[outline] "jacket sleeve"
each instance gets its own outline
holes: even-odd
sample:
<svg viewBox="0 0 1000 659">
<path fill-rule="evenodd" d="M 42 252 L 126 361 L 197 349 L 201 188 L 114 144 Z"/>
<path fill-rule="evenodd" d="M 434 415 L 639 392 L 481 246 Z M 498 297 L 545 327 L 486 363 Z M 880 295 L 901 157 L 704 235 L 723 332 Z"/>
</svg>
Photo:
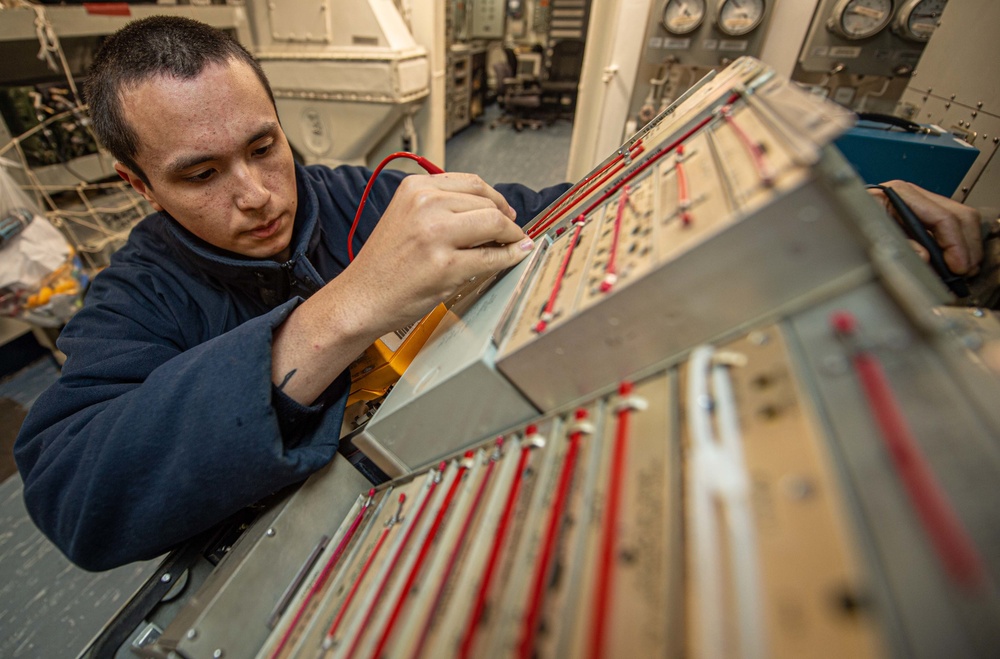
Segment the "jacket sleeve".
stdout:
<svg viewBox="0 0 1000 659">
<path fill-rule="evenodd" d="M 520 184 L 499 184 L 495 186 L 517 213 L 517 223 L 523 227 L 551 204 L 570 188 L 570 183 L 563 183 L 536 191 Z"/>
<path fill-rule="evenodd" d="M 274 390 L 271 380 L 271 333 L 299 303 L 297 299 L 186 350 L 198 313 L 192 312 L 182 320 L 173 314 L 199 306 L 161 283 L 144 285 L 145 276 L 123 276 L 109 271 L 98 277 L 86 305 L 64 330 L 58 345 L 68 356 L 61 378 L 34 403 L 17 440 L 14 453 L 23 478 L 26 506 L 34 521 L 72 561 L 89 570 L 100 570 L 158 555 L 273 492 L 302 479 L 331 460 L 338 444 L 343 405 L 349 384 L 343 375 L 326 392 L 327 409 L 301 407 Z"/>
</svg>

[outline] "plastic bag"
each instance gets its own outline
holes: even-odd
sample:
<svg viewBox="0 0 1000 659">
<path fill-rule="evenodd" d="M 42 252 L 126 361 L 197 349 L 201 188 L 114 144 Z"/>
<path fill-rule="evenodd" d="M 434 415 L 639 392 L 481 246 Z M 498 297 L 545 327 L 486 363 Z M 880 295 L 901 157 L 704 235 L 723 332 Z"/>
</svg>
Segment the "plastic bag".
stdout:
<svg viewBox="0 0 1000 659">
<path fill-rule="evenodd" d="M 87 278 L 64 235 L 53 226 L 10 176 L 4 167 L 0 164 L 0 315 L 16 317 L 42 327 L 57 327 L 65 323 L 82 304 L 82 297 Z"/>
</svg>

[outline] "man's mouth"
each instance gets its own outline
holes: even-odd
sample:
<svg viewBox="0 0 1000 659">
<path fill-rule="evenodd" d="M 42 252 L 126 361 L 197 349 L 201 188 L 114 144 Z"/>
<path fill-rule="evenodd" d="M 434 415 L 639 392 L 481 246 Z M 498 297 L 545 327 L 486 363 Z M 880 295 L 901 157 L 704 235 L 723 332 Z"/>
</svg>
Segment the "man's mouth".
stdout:
<svg viewBox="0 0 1000 659">
<path fill-rule="evenodd" d="M 269 237 L 276 232 L 280 225 L 280 216 L 264 225 L 249 231 L 252 236 L 259 239 L 264 239 Z"/>
</svg>

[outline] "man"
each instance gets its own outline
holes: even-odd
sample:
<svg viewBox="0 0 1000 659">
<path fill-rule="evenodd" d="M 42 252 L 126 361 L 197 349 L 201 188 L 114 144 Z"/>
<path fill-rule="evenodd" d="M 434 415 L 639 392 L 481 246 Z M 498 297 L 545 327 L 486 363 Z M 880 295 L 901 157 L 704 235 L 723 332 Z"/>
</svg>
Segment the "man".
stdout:
<svg viewBox="0 0 1000 659">
<path fill-rule="evenodd" d="M 15 446 L 28 510 L 38 525 L 76 564 L 96 570 L 156 556 L 267 495 L 304 478 L 330 461 L 336 449 L 349 382 L 345 368 L 377 338 L 421 317 L 468 280 L 513 265 L 531 251 L 532 243 L 514 220 L 527 221 L 565 190 L 565 185 L 536 193 L 517 185 L 491 187 L 472 175 L 409 176 L 384 171 L 371 192 L 359 230 L 364 246 L 349 265 L 347 235 L 369 173 L 362 168 L 298 167 L 280 125 L 267 80 L 249 53 L 223 33 L 188 19 L 156 17 L 131 23 L 106 41 L 94 62 L 86 90 L 97 135 L 118 161 L 115 170 L 159 211 L 138 224 L 107 270 L 96 278 L 84 307 L 64 329 L 58 345 L 68 356 L 61 379 L 35 403 Z"/>
</svg>

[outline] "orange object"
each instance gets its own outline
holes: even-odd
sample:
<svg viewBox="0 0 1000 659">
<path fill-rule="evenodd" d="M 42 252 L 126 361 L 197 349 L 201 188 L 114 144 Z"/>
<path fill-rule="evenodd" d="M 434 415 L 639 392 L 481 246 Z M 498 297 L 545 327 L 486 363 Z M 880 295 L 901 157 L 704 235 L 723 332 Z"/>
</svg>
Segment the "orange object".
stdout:
<svg viewBox="0 0 1000 659">
<path fill-rule="evenodd" d="M 398 380 L 427 340 L 447 311 L 445 304 L 440 304 L 426 316 L 404 333 L 400 331 L 396 336 L 402 335 L 401 342 L 393 349 L 387 342 L 392 335 L 379 339 L 370 348 L 350 366 L 351 380 L 351 390 L 347 401 L 348 405 L 361 401 L 376 400 L 386 395 L 390 389 Z"/>
</svg>

